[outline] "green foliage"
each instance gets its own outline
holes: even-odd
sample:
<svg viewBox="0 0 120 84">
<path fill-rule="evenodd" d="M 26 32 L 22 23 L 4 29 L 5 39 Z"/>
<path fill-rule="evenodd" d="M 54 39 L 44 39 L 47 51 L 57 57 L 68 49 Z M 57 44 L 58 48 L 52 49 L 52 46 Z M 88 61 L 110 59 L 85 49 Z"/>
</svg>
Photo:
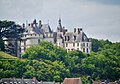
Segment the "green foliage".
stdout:
<svg viewBox="0 0 120 84">
<path fill-rule="evenodd" d="M 107 44 L 110 45 L 113 43 L 108 40 L 100 40 L 91 38 L 93 39 L 91 39 L 92 45 L 92 51 L 94 52 L 98 52 L 100 48 L 101 48 L 105 47 L 103 46 Z"/>
<path fill-rule="evenodd" d="M 83 84 L 85 84 L 87 79 L 86 79 L 88 75 L 92 77 L 92 79 L 96 80 L 105 79 L 109 79 L 111 82 L 120 78 L 120 61 L 119 63 L 120 57 L 120 43 L 112 43 L 106 40 L 107 41 L 102 40 L 98 41 L 100 43 L 100 47 L 97 48 L 98 50 L 89 54 L 86 54 L 80 51 L 71 51 L 67 52 L 62 48 L 52 45 L 52 43 L 46 42 L 42 42 L 37 46 L 31 46 L 30 48 L 26 49 L 25 53 L 22 55 L 22 59 L 13 60 L 9 60 L 5 59 L 6 60 L 0 60 L 0 74 L 1 78 L 6 77 L 19 77 L 30 78 L 35 77 L 39 80 L 46 81 L 58 81 L 62 82 L 64 78 L 69 77 L 81 77 L 82 79 Z"/>
<path fill-rule="evenodd" d="M 25 30 L 19 25 L 15 24 L 15 22 L 14 21 L 10 21 L 4 20 L 5 21 L 0 21 L 0 38 L 4 37 L 9 38 L 15 38 L 19 36 L 19 34 L 23 32 Z"/>
<path fill-rule="evenodd" d="M 11 21 L 3 20 L 5 21 L 0 21 L 0 48 L 1 50 L 11 54 L 12 55 L 18 56 L 17 55 L 17 51 L 18 41 L 20 41 L 22 34 L 24 30 L 24 28 L 23 28 L 19 25 L 12 21 Z M 2 39 L 6 38 L 6 41 L 9 40 L 7 44 L 4 44 L 3 42 L 4 40 Z M 5 45 L 5 50 L 4 48 Z"/>
<path fill-rule="evenodd" d="M 40 46 L 31 46 L 30 48 L 26 49 L 25 53 L 21 56 L 24 58 L 30 59 L 33 60 L 31 59 L 41 60 L 39 59 L 47 60 L 56 61 L 54 60 L 64 61 L 65 59 L 66 54 L 67 54 L 66 50 L 63 49 L 53 45 L 52 43 L 48 42 L 42 42 L 38 45 Z"/>
</svg>

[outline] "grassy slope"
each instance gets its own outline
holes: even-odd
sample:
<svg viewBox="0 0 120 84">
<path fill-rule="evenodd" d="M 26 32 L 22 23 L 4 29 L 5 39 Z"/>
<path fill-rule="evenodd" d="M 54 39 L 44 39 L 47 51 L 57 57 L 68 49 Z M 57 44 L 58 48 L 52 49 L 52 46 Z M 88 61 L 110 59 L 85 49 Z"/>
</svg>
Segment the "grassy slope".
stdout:
<svg viewBox="0 0 120 84">
<path fill-rule="evenodd" d="M 15 59 L 18 58 L 13 56 L 8 54 L 1 51 L 0 52 L 0 59 Z"/>
</svg>

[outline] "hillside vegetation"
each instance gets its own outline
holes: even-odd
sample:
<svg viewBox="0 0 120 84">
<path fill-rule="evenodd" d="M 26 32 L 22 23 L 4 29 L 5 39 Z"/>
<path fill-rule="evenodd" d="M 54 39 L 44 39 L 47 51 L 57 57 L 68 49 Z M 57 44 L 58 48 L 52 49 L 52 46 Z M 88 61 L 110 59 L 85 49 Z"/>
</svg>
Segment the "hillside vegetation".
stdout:
<svg viewBox="0 0 120 84">
<path fill-rule="evenodd" d="M 17 57 L 10 55 L 1 51 L 0 52 L 0 59 L 16 59 Z"/>
</svg>

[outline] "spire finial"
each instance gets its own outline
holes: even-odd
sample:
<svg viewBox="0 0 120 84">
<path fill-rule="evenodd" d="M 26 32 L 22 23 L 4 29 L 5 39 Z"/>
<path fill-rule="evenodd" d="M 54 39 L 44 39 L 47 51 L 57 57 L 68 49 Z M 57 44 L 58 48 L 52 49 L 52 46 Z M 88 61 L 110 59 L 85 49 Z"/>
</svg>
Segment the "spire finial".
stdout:
<svg viewBox="0 0 120 84">
<path fill-rule="evenodd" d="M 61 23 L 61 18 L 59 16 L 59 21 L 58 21 L 60 25 Z"/>
</svg>

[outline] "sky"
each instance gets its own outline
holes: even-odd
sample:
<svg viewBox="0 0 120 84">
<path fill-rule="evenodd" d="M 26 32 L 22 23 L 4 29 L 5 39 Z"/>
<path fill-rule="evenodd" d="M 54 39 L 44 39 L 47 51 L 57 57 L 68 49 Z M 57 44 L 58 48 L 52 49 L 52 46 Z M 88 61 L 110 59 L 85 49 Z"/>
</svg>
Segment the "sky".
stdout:
<svg viewBox="0 0 120 84">
<path fill-rule="evenodd" d="M 14 21 L 19 24 L 26 23 L 26 21 L 27 21 L 31 23 L 35 18 L 38 22 L 38 20 L 41 20 L 43 24 L 49 23 L 50 27 L 55 31 L 56 31 L 58 25 L 58 21 L 59 17 L 60 17 L 62 21 L 62 25 L 67 28 L 70 32 L 74 30 L 74 28 L 83 28 L 83 30 L 89 38 L 103 39 L 105 40 L 107 39 L 113 42 L 120 42 L 120 0 L 0 0 L 0 20 L 10 20 Z"/>
</svg>

